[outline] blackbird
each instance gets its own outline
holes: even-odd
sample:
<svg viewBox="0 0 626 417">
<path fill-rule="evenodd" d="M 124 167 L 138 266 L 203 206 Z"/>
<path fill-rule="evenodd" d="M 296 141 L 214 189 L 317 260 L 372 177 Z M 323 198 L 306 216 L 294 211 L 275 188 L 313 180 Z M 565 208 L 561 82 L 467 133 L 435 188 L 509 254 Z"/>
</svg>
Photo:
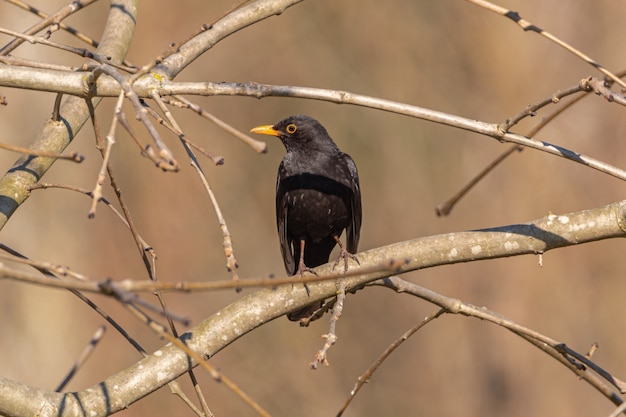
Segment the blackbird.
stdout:
<svg viewBox="0 0 626 417">
<path fill-rule="evenodd" d="M 302 115 L 288 117 L 275 124 L 256 127 L 250 132 L 278 137 L 286 148 L 286 154 L 278 169 L 276 192 L 276 218 L 283 261 L 288 274 L 301 276 L 306 272 L 315 273 L 311 268 L 327 263 L 334 246 L 339 245 L 341 253 L 334 266 L 344 259 L 344 270 L 348 269 L 348 257 L 359 263 L 354 254 L 357 250 L 359 240 L 362 214 L 359 181 L 356 165 L 349 155 L 340 151 L 323 126 L 315 119 Z M 322 306 L 321 300 L 287 315 L 290 320 L 295 321 L 309 317 Z M 347 236 L 345 248 L 339 238 L 345 228 Z"/>
</svg>

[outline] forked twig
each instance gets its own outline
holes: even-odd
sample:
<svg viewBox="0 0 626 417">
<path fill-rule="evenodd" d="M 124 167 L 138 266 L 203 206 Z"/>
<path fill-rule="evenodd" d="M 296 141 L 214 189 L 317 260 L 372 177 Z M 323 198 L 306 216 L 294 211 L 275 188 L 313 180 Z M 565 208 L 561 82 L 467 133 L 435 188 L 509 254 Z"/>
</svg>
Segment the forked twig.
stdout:
<svg viewBox="0 0 626 417">
<path fill-rule="evenodd" d="M 85 89 L 87 92 L 91 91 L 100 75 L 106 74 L 114 78 L 119 84 L 135 111 L 136 116 L 142 123 L 154 141 L 158 151 L 155 153 L 151 146 L 146 146 L 143 150 L 147 156 L 151 158 L 159 168 L 165 171 L 178 171 L 179 166 L 172 153 L 162 139 L 156 128 L 152 123 L 136 92 L 134 90 L 128 78 L 119 73 L 115 68 L 107 64 L 99 64 L 85 78 Z"/>
<path fill-rule="evenodd" d="M 606 96 L 610 92 L 609 87 L 605 87 L 602 82 L 604 90 L 598 91 L 600 82 L 592 77 L 581 80 L 579 84 L 562 91 L 558 91 L 550 97 L 542 99 L 538 103 L 529 105 L 526 109 L 520 112 L 499 125 L 499 129 L 503 132 L 507 131 L 524 117 L 534 115 L 534 112 L 547 105 L 561 103 L 562 98 L 576 91 L 583 92 L 593 92 Z M 502 153 L 468 182 L 463 188 L 443 203 L 439 204 L 436 208 L 436 212 L 438 216 L 448 216 L 454 207 L 472 188 L 501 163 L 516 151 L 522 151 L 524 148 L 519 145 L 514 145 Z M 582 99 L 588 94 L 581 94 L 570 100 L 545 117 L 532 128 L 528 131 L 527 136 L 532 138 L 542 129 L 557 117 Z M 616 75 L 621 78 L 626 75 L 626 71 L 622 70 Z M 622 100 L 623 96 L 619 95 L 619 100 Z M 616 97 L 612 92 L 610 97 Z M 608 97 L 607 100 L 611 101 Z"/>
<path fill-rule="evenodd" d="M 184 133 L 179 133 L 179 131 L 172 126 L 169 122 L 162 117 L 154 110 L 144 101 L 142 100 L 144 107 L 150 116 L 154 118 L 157 122 L 178 136 L 180 140 L 182 140 L 208 158 L 212 160 L 215 165 L 222 165 L 224 162 L 224 158 L 221 156 L 207 150 L 202 147 L 189 139 Z"/>
</svg>

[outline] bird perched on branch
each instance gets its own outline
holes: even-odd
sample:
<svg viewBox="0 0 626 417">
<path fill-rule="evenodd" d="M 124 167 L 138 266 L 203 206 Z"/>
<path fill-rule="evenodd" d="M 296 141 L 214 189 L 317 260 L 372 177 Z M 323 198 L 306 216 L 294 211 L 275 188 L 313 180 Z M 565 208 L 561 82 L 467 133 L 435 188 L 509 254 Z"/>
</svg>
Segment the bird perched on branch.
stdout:
<svg viewBox="0 0 626 417">
<path fill-rule="evenodd" d="M 334 246 L 339 245 L 340 253 L 335 266 L 343 259 L 344 269 L 348 269 L 348 257 L 359 263 L 354 254 L 357 250 L 359 240 L 362 214 L 358 172 L 355 163 L 349 155 L 340 151 L 323 126 L 316 120 L 308 116 L 298 115 L 289 117 L 275 124 L 256 127 L 250 132 L 278 137 L 286 148 L 286 154 L 278 169 L 276 193 L 276 218 L 283 260 L 288 274 L 303 276 L 304 272 L 314 272 L 311 268 L 327 263 Z M 317 302 L 289 314 L 288 318 L 293 321 L 309 317 L 322 306 L 322 302 Z M 346 247 L 341 243 L 340 236 L 346 229 Z"/>
</svg>

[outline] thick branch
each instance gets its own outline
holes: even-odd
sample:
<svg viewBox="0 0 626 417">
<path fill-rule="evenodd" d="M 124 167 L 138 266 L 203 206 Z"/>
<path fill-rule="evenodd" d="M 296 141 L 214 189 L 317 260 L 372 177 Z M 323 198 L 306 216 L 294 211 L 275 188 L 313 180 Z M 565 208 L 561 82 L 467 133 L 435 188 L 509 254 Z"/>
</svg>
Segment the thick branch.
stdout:
<svg viewBox="0 0 626 417">
<path fill-rule="evenodd" d="M 399 273 L 441 265 L 525 254 L 540 254 L 552 249 L 609 238 L 626 237 L 626 200 L 600 208 L 562 215 L 550 215 L 531 223 L 419 238 L 360 253 L 361 266 L 353 271 L 357 273 L 361 269 L 369 272 L 341 279 L 347 291 L 354 290 L 370 282 L 390 275 L 389 259 L 403 260 L 392 273 Z M 54 393 L 25 386 L 0 378 L 0 399 L 10 395 L 14 400 L 7 404 L 0 402 L 0 414 L 10 416 L 21 415 L 15 411 L 28 409 L 39 412 L 42 417 L 59 415 L 62 408 L 64 416 L 104 416 L 122 409 L 178 377 L 196 364 L 175 346 L 169 344 L 127 369 L 84 391 L 67 394 Z M 315 301 L 335 296 L 338 284 L 333 280 L 309 284 L 310 296 L 302 286 L 285 285 L 260 290 L 238 300 L 207 319 L 180 337 L 188 347 L 202 357 L 211 357 L 247 332 L 289 312 Z M 332 274 L 332 263 L 315 269 L 321 277 Z M 247 279 L 236 284 L 244 287 Z"/>
<path fill-rule="evenodd" d="M 283 286 L 288 289 L 287 295 L 296 299 L 282 299 L 279 304 L 286 304 L 287 310 L 278 311 L 279 315 L 317 300 L 336 295 L 335 279 L 342 279 L 349 283 L 347 289 L 351 290 L 372 280 L 388 276 L 390 272 L 399 273 L 450 264 L 531 254 L 542 254 L 552 249 L 601 240 L 626 236 L 626 201 L 620 201 L 603 207 L 561 215 L 552 214 L 529 223 L 423 237 L 393 244 L 359 253 L 360 267 L 351 269 L 347 275 L 333 271 L 331 265 L 318 267 L 318 276 L 282 278 L 245 279 L 237 282 L 208 280 L 199 282 L 163 282 L 128 280 L 96 282 L 85 277 L 81 280 L 66 278 L 54 279 L 35 273 L 9 268 L 0 263 L 0 278 L 9 279 L 57 288 L 108 294 L 118 291 L 134 293 L 160 291 L 206 291 L 239 287 L 246 288 Z M 302 288 L 303 297 L 290 293 L 293 282 L 319 283 L 309 288 L 311 298 L 306 297 L 306 291 Z M 271 315 L 265 318 L 269 320 L 278 317 Z M 312 290 L 318 288 L 318 293 Z"/>
<path fill-rule="evenodd" d="M 286 9 L 304 0 L 272 0 L 270 1 L 257 1 L 233 11 L 226 16 L 207 28 L 205 31 L 194 37 L 180 47 L 176 53 L 169 56 L 160 64 L 155 67 L 153 71 L 167 78 L 172 79 L 182 70 L 199 56 L 211 48 L 220 41 L 230 35 L 255 23 L 275 15 L 281 15 Z"/>
<path fill-rule="evenodd" d="M 26 155 L 18 160 L 0 181 L 0 230 L 4 227 L 8 219 L 20 205 L 25 201 L 29 194 L 28 187 L 38 181 L 52 165 L 56 159 L 48 157 L 35 157 L 31 155 Z M 58 121 L 47 120 L 34 142 L 28 147 L 34 150 L 61 153 L 72 140 L 89 117 L 89 111 L 83 99 L 76 97 L 69 97 L 61 107 Z M 112 62 L 122 62 L 129 46 L 134 32 L 137 8 L 134 0 L 113 0 L 111 5 L 109 15 L 101 43 L 97 50 L 100 54 L 110 56 Z M 99 100 L 94 100 L 95 107 Z"/>
</svg>

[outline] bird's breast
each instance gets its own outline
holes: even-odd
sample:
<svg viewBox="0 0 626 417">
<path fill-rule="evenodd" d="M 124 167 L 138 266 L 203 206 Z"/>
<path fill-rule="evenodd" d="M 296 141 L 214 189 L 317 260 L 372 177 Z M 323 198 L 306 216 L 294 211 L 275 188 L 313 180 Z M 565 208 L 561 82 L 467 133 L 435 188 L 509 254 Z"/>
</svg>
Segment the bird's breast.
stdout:
<svg viewBox="0 0 626 417">
<path fill-rule="evenodd" d="M 348 208 L 345 199 L 338 195 L 330 194 L 314 189 L 293 189 L 284 194 L 285 201 L 287 233 L 297 239 L 318 240 L 334 235 L 340 235 L 350 222 Z"/>
</svg>

